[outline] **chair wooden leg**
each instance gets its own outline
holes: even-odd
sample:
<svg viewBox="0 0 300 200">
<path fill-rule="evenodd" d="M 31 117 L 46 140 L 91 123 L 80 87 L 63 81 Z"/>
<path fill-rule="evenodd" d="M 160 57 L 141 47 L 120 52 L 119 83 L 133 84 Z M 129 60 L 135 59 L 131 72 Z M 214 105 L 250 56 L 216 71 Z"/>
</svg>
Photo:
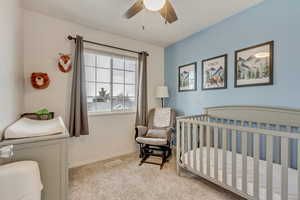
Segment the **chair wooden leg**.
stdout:
<svg viewBox="0 0 300 200">
<path fill-rule="evenodd" d="M 149 156 L 149 155 L 144 154 L 143 158 L 142 159 L 139 164 L 140 167 L 145 161 L 146 161 Z"/>
<path fill-rule="evenodd" d="M 139 158 L 143 158 L 144 154 L 145 156 L 145 151 L 142 145 L 140 143 L 139 147 L 140 145 L 140 153 Z"/>
<path fill-rule="evenodd" d="M 140 160 L 139 166 L 140 166 L 144 163 L 159 165 L 160 165 L 160 169 L 163 169 L 164 164 L 170 160 L 167 159 L 171 156 L 172 152 L 171 148 L 168 146 L 161 147 L 157 148 L 151 147 L 147 145 L 143 146 L 144 145 L 140 145 L 140 154 L 141 162 Z M 148 157 L 151 157 L 149 156 L 154 156 L 162 158 L 161 163 L 157 163 L 149 161 L 147 161 Z M 157 154 L 156 150 L 161 152 L 161 154 Z"/>
<path fill-rule="evenodd" d="M 161 166 L 160 164 L 160 169 L 161 171 L 163 167 L 165 162 L 165 154 L 163 154 Z"/>
<path fill-rule="evenodd" d="M 172 152 L 171 148 L 167 148 L 166 151 L 166 157 L 165 158 L 166 162 L 169 162 L 169 159 L 172 154 Z"/>
<path fill-rule="evenodd" d="M 166 161 L 167 163 L 167 159 L 169 156 L 169 151 L 167 150 L 165 151 L 163 151 L 162 162 L 160 166 L 160 169 L 162 169 L 165 163 Z"/>
<path fill-rule="evenodd" d="M 165 162 L 163 160 L 160 166 L 160 170 L 162 170 Z"/>
</svg>

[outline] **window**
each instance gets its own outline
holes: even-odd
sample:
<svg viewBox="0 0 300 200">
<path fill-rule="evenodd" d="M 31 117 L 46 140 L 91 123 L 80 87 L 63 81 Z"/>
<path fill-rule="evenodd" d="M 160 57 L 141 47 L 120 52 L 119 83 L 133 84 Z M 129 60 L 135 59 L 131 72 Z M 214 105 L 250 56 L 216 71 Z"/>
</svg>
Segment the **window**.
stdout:
<svg viewBox="0 0 300 200">
<path fill-rule="evenodd" d="M 86 50 L 84 54 L 85 60 L 86 82 L 87 93 L 88 111 L 91 112 L 115 112 L 134 111 L 136 107 L 136 74 L 137 60 L 136 58 L 112 54 L 95 51 Z"/>
</svg>

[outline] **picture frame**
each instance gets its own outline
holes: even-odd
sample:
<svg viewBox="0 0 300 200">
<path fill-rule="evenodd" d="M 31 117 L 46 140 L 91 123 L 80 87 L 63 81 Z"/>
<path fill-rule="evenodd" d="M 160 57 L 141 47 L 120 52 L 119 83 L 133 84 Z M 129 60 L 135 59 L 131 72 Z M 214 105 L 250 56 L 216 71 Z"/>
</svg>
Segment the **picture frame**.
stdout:
<svg viewBox="0 0 300 200">
<path fill-rule="evenodd" d="M 178 90 L 179 92 L 196 91 L 197 89 L 197 62 L 193 62 L 195 63 L 192 63 L 181 66 L 178 67 Z"/>
<path fill-rule="evenodd" d="M 236 88 L 241 87 L 256 86 L 273 85 L 273 69 L 274 41 L 271 41 L 257 45 L 256 45 L 235 51 L 235 78 L 234 84 Z"/>
<path fill-rule="evenodd" d="M 202 90 L 209 90 L 222 89 L 226 89 L 227 87 L 227 75 L 228 55 L 226 54 L 203 60 L 202 61 Z"/>
</svg>

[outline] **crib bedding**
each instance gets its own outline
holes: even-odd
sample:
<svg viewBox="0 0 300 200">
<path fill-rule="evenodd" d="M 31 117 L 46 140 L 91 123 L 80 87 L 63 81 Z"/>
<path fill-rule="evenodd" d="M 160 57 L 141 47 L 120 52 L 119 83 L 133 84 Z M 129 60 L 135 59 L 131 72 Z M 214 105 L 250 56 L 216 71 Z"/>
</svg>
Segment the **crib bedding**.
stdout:
<svg viewBox="0 0 300 200">
<path fill-rule="evenodd" d="M 266 194 L 267 166 L 267 162 L 263 160 L 259 160 L 259 196 L 261 200 L 266 200 Z M 281 165 L 273 163 L 273 200 L 281 200 Z M 288 171 L 288 200 L 297 200 L 297 179 L 298 175 L 297 170 L 289 168 Z M 253 196 L 254 174 L 254 169 L 253 164 L 254 160 L 251 156 L 247 156 L 247 193 L 251 196 Z M 200 172 L 200 150 L 198 147 L 196 150 L 192 150 L 184 154 L 181 158 L 182 161 L 185 165 L 194 166 L 194 151 L 196 154 L 196 170 Z M 238 190 L 242 190 L 242 155 L 238 153 L 236 155 L 236 178 L 237 186 Z M 226 151 L 227 181 L 227 185 L 232 186 L 232 155 L 231 151 Z M 222 176 L 223 172 L 222 167 L 223 152 L 222 149 L 218 149 L 218 180 L 222 183 Z M 215 178 L 214 169 L 214 161 L 215 149 L 210 147 L 210 176 Z M 203 146 L 202 151 L 203 174 L 207 175 L 207 148 Z M 190 156 L 190 161 L 188 164 L 188 156 Z"/>
</svg>

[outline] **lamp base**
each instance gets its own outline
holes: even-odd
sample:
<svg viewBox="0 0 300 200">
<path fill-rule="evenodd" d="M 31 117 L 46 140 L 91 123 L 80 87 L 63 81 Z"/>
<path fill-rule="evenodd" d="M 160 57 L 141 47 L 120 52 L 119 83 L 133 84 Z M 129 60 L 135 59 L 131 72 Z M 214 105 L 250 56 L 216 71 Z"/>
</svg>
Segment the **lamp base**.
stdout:
<svg viewBox="0 0 300 200">
<path fill-rule="evenodd" d="M 163 109 L 164 107 L 164 98 L 161 98 L 161 103 Z"/>
</svg>

